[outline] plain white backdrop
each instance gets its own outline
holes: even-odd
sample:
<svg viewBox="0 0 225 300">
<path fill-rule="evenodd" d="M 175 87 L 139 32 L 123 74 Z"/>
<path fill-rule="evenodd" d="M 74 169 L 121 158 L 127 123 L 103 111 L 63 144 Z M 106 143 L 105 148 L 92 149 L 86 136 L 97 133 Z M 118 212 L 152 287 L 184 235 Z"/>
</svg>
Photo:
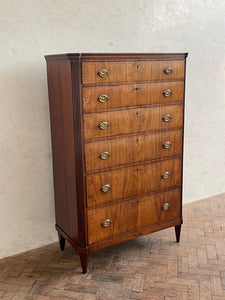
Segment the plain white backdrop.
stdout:
<svg viewBox="0 0 225 300">
<path fill-rule="evenodd" d="M 0 258 L 56 241 L 57 237 L 54 227 L 54 203 L 48 98 L 44 55 L 56 53 L 77 52 L 189 52 L 187 63 L 185 141 L 184 180 L 184 202 L 189 202 L 225 192 L 225 43 L 225 1 L 217 0 L 138 0 L 37 0 L 0 0 L 0 50 L 1 54 L 0 73 L 0 232 L 1 241 Z"/>
</svg>

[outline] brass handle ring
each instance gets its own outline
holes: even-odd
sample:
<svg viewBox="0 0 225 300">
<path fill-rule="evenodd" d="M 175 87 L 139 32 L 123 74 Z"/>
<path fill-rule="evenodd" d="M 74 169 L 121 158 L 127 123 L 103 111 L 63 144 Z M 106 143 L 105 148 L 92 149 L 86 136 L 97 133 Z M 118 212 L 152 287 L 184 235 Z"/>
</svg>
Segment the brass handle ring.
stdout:
<svg viewBox="0 0 225 300">
<path fill-rule="evenodd" d="M 162 176 L 163 179 L 168 179 L 171 175 L 171 173 L 167 171 L 163 173 Z"/>
<path fill-rule="evenodd" d="M 170 89 L 166 89 L 163 91 L 163 95 L 166 97 L 168 97 L 172 95 L 172 90 Z"/>
<path fill-rule="evenodd" d="M 171 205 L 168 203 L 166 203 L 162 205 L 162 209 L 165 211 L 169 209 Z"/>
<path fill-rule="evenodd" d="M 112 224 L 112 221 L 109 219 L 107 219 L 103 221 L 102 224 L 103 227 L 107 227 Z"/>
<path fill-rule="evenodd" d="M 98 71 L 98 75 L 103 78 L 107 77 L 109 75 L 109 71 L 106 69 L 102 69 Z"/>
<path fill-rule="evenodd" d="M 101 153 L 100 156 L 101 159 L 105 160 L 109 158 L 111 154 L 107 151 L 105 151 Z"/>
<path fill-rule="evenodd" d="M 164 69 L 164 73 L 167 75 L 171 74 L 173 71 L 172 67 L 170 66 L 166 66 Z"/>
<path fill-rule="evenodd" d="M 166 122 L 170 121 L 172 118 L 173 117 L 169 114 L 165 114 L 163 117 L 163 121 Z"/>
<path fill-rule="evenodd" d="M 100 103 L 104 103 L 108 101 L 109 100 L 109 96 L 105 94 L 103 94 L 99 96 L 98 99 Z"/>
<path fill-rule="evenodd" d="M 110 184 L 106 184 L 101 187 L 102 192 L 106 193 L 107 192 L 111 190 L 111 185 Z"/>
<path fill-rule="evenodd" d="M 99 125 L 98 125 L 100 129 L 104 130 L 108 128 L 110 124 L 106 121 L 101 122 Z"/>
<path fill-rule="evenodd" d="M 169 149 L 172 145 L 173 144 L 169 141 L 166 141 L 163 145 L 163 146 L 165 149 Z"/>
</svg>

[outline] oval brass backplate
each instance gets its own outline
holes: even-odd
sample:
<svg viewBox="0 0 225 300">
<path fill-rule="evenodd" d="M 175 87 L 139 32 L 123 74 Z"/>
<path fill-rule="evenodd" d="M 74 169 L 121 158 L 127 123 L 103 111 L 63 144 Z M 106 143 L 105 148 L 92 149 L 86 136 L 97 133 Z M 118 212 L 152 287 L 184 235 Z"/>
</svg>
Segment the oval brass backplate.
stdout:
<svg viewBox="0 0 225 300">
<path fill-rule="evenodd" d="M 163 145 L 163 146 L 165 149 L 169 149 L 172 145 L 173 144 L 169 141 L 166 141 Z"/>
<path fill-rule="evenodd" d="M 163 117 L 163 121 L 166 122 L 170 121 L 172 118 L 173 117 L 169 114 L 165 114 Z"/>
<path fill-rule="evenodd" d="M 166 66 L 164 69 L 164 73 L 167 75 L 171 74 L 173 71 L 172 67 L 170 66 Z"/>
<path fill-rule="evenodd" d="M 170 89 L 166 89 L 163 91 L 163 95 L 166 97 L 168 97 L 172 95 L 172 90 Z"/>
<path fill-rule="evenodd" d="M 101 187 L 102 192 L 106 193 L 107 192 L 111 190 L 111 185 L 110 184 L 106 184 Z"/>
<path fill-rule="evenodd" d="M 162 174 L 162 178 L 165 179 L 169 178 L 171 175 L 171 173 L 167 171 Z"/>
<path fill-rule="evenodd" d="M 110 124 L 106 121 L 104 121 L 102 122 L 97 126 L 101 129 L 104 130 L 108 128 Z"/>
<path fill-rule="evenodd" d="M 99 76 L 104 78 L 108 76 L 109 75 L 109 71 L 106 69 L 102 69 L 98 71 L 98 74 Z"/>
<path fill-rule="evenodd" d="M 109 100 L 109 96 L 105 94 L 103 94 L 98 97 L 99 102 L 104 103 L 108 101 Z"/>
<path fill-rule="evenodd" d="M 107 151 L 105 151 L 101 153 L 100 156 L 101 159 L 105 160 L 109 158 L 111 154 Z"/>
<path fill-rule="evenodd" d="M 109 219 L 107 219 L 103 221 L 102 224 L 103 227 L 107 227 L 112 224 L 112 221 Z"/>
<path fill-rule="evenodd" d="M 165 211 L 169 209 L 171 205 L 168 203 L 166 203 L 162 205 L 162 209 Z"/>
</svg>

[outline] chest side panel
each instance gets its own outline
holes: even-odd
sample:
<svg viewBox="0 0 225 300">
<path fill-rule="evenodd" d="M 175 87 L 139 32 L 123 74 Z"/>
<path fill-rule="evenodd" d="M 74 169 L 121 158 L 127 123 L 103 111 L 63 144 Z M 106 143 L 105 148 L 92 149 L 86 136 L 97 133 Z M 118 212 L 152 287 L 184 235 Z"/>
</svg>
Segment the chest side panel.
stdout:
<svg viewBox="0 0 225 300">
<path fill-rule="evenodd" d="M 73 112 L 72 91 L 70 62 L 61 60 L 62 61 L 51 61 L 47 62 L 48 83 L 49 96 L 50 112 L 51 125 L 52 147 L 53 161 L 54 183 L 55 204 L 56 220 L 56 225 L 60 227 L 71 238 L 76 241 L 78 237 L 77 200 L 76 178 L 75 171 L 76 168 L 75 163 L 74 128 L 73 119 Z"/>
</svg>

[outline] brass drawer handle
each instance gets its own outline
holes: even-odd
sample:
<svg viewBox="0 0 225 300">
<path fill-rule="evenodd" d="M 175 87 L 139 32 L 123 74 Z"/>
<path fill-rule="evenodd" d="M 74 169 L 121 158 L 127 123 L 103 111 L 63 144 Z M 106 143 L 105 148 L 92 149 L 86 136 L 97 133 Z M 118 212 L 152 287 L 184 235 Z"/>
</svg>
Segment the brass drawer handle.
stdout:
<svg viewBox="0 0 225 300">
<path fill-rule="evenodd" d="M 166 97 L 168 97 L 172 95 L 172 90 L 170 89 L 166 89 L 163 91 L 163 95 Z"/>
<path fill-rule="evenodd" d="M 172 145 L 173 144 L 169 141 L 166 141 L 163 145 L 163 146 L 165 149 L 169 149 Z"/>
<path fill-rule="evenodd" d="M 108 76 L 109 75 L 109 71 L 106 69 L 102 69 L 98 71 L 98 74 L 99 76 L 104 78 Z"/>
<path fill-rule="evenodd" d="M 101 189 L 103 193 L 104 192 L 105 193 L 111 190 L 111 185 L 109 184 L 105 184 L 107 185 L 103 185 Z"/>
<path fill-rule="evenodd" d="M 173 71 L 172 67 L 170 66 L 166 66 L 164 69 L 164 73 L 167 75 L 171 74 Z"/>
<path fill-rule="evenodd" d="M 162 209 L 165 211 L 169 209 L 171 205 L 168 203 L 166 203 L 162 205 Z"/>
<path fill-rule="evenodd" d="M 109 219 L 107 219 L 103 221 L 102 224 L 103 227 L 107 227 L 111 225 L 112 223 L 113 222 Z"/>
<path fill-rule="evenodd" d="M 109 158 L 111 154 L 109 152 L 105 151 L 101 153 L 100 156 L 101 159 L 105 160 Z"/>
<path fill-rule="evenodd" d="M 99 125 L 98 125 L 100 129 L 104 130 L 108 128 L 110 124 L 106 121 L 101 122 Z"/>
<path fill-rule="evenodd" d="M 162 176 L 163 179 L 168 179 L 171 175 L 171 173 L 167 171 L 163 173 Z"/>
<path fill-rule="evenodd" d="M 100 103 L 104 103 L 108 101 L 109 100 L 109 96 L 105 94 L 103 94 L 99 96 L 98 99 Z"/>
<path fill-rule="evenodd" d="M 172 118 L 173 117 L 169 114 L 165 114 L 163 117 L 163 121 L 165 122 L 169 122 Z"/>
</svg>

